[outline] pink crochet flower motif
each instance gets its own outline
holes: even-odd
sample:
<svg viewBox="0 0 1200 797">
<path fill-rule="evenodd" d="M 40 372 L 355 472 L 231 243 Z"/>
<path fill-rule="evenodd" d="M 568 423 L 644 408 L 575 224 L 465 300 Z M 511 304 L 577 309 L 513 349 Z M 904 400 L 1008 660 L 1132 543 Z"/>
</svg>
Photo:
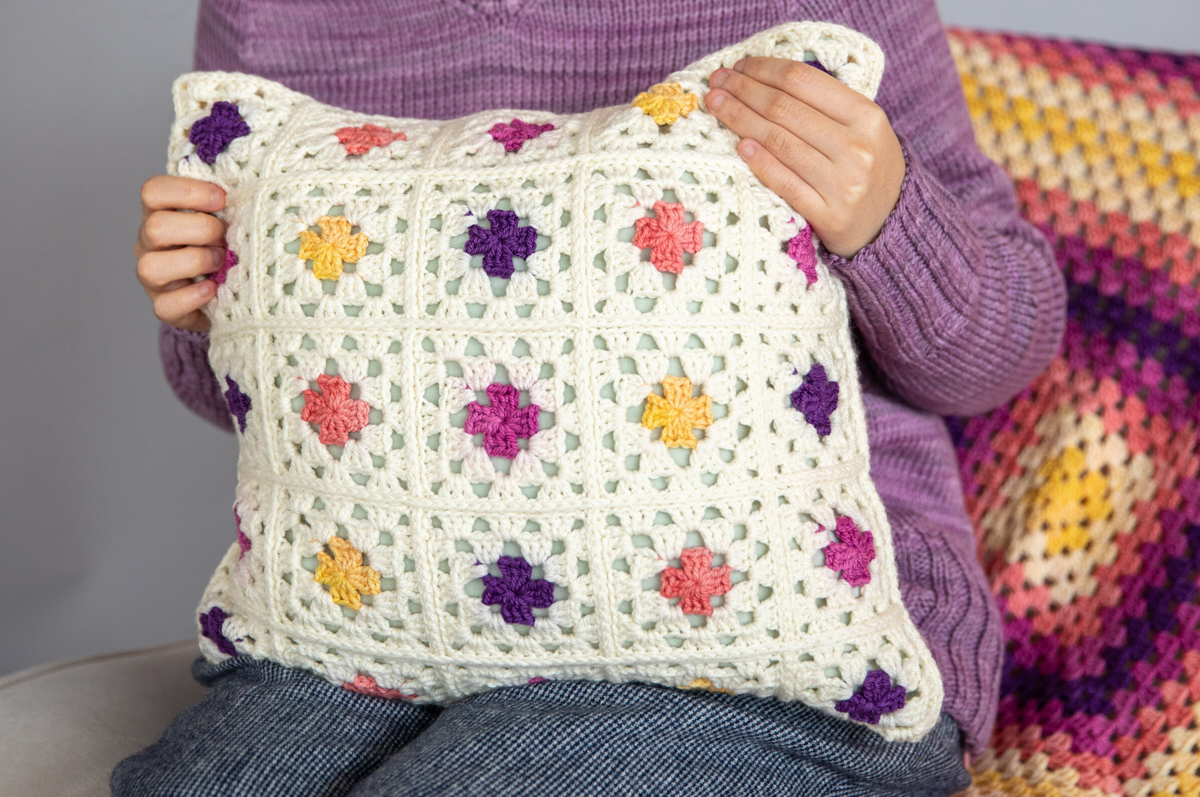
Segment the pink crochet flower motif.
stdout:
<svg viewBox="0 0 1200 797">
<path fill-rule="evenodd" d="M 245 553 L 249 551 L 251 547 L 251 540 L 246 536 L 241 527 L 242 520 L 235 504 L 233 511 L 235 518 L 237 537 L 240 550 L 239 557 L 239 561 L 244 557 Z"/>
<path fill-rule="evenodd" d="M 705 547 L 683 549 L 680 556 L 682 568 L 666 568 L 661 573 L 661 594 L 666 598 L 681 598 L 680 607 L 685 614 L 713 615 L 710 597 L 723 595 L 731 589 L 730 565 L 723 565 L 717 568 L 712 567 L 713 552 Z"/>
<path fill-rule="evenodd" d="M 701 249 L 703 238 L 703 224 L 697 221 L 689 222 L 684 221 L 684 208 L 683 204 L 658 201 L 653 206 L 655 217 L 640 218 L 635 221 L 636 231 L 632 242 L 635 247 L 651 249 L 651 262 L 658 271 L 680 274 L 685 266 L 682 255 L 684 251 L 695 254 Z"/>
<path fill-rule="evenodd" d="M 397 689 L 380 687 L 373 676 L 362 674 L 355 676 L 352 682 L 343 682 L 343 688 L 360 694 L 392 700 L 403 699 L 416 699 L 418 694 L 406 694 Z"/>
<path fill-rule="evenodd" d="M 515 118 L 509 123 L 496 123 L 488 132 L 495 141 L 502 144 L 506 152 L 514 152 L 519 151 L 525 142 L 538 137 L 544 133 L 555 129 L 554 125 L 549 123 L 540 125 L 526 122 Z"/>
<path fill-rule="evenodd" d="M 301 415 L 302 421 L 319 424 L 319 440 L 322 444 L 343 446 L 347 442 L 349 433 L 359 431 L 367 425 L 369 420 L 369 405 L 366 401 L 350 399 L 351 387 L 340 376 L 319 375 L 317 381 L 320 392 L 308 389 L 303 392 L 305 403 Z"/>
<path fill-rule="evenodd" d="M 825 565 L 832 570 L 841 571 L 840 577 L 853 586 L 862 586 L 871 582 L 869 565 L 876 555 L 872 533 L 868 531 L 860 531 L 852 519 L 848 517 L 838 517 L 836 527 L 836 534 L 839 541 L 824 547 Z"/>
<path fill-rule="evenodd" d="M 219 285 L 224 284 L 227 278 L 228 272 L 239 263 L 238 257 L 232 250 L 226 249 L 223 263 L 220 268 L 209 276 L 212 281 Z"/>
<path fill-rule="evenodd" d="M 539 405 L 519 406 L 519 391 L 511 385 L 493 383 L 485 389 L 491 406 L 485 406 L 474 400 L 467 406 L 468 414 L 464 427 L 466 434 L 483 434 L 485 449 L 488 455 L 514 459 L 519 451 L 518 438 L 530 438 L 539 430 Z"/>
<path fill-rule="evenodd" d="M 397 140 L 402 141 L 408 140 L 406 134 L 402 132 L 393 132 L 387 128 L 368 123 L 360 127 L 340 127 L 336 132 L 337 139 L 343 146 L 348 155 L 361 155 L 369 152 L 372 148 L 386 146 Z"/>
<path fill-rule="evenodd" d="M 796 262 L 797 268 L 805 274 L 808 286 L 817 282 L 816 258 L 812 240 L 811 226 L 806 225 L 799 233 L 788 241 L 787 248 L 788 256 Z"/>
</svg>

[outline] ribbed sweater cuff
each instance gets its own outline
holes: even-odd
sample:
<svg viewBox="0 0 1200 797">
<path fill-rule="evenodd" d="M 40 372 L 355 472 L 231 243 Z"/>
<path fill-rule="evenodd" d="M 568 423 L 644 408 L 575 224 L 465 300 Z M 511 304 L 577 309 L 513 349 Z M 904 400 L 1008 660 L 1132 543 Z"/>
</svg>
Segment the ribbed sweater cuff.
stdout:
<svg viewBox="0 0 1200 797">
<path fill-rule="evenodd" d="M 924 360 L 962 329 L 979 290 L 979 280 L 969 264 L 985 262 L 975 226 L 945 187 L 913 156 L 905 139 L 898 135 L 907 166 L 897 203 L 876 238 L 848 260 L 820 247 L 824 262 L 843 280 L 856 323 L 877 359 L 906 362 Z"/>
<path fill-rule="evenodd" d="M 162 324 L 159 335 L 160 353 L 166 378 L 176 396 L 188 407 L 203 418 L 228 431 L 233 431 L 231 419 L 226 407 L 221 387 L 208 362 L 208 334 L 193 332 Z"/>
</svg>

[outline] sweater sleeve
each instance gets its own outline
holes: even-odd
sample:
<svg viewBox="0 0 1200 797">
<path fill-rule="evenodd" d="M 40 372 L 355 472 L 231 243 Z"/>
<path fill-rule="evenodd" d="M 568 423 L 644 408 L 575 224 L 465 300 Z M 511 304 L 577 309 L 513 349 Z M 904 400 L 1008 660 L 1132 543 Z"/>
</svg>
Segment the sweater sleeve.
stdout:
<svg viewBox="0 0 1200 797">
<path fill-rule="evenodd" d="M 1049 245 L 1039 231 L 1019 217 L 1013 188 L 1004 171 L 979 151 L 952 55 L 933 2 L 858 3 L 845 22 L 876 38 L 888 62 L 877 99 L 900 139 L 907 167 L 898 202 L 875 240 L 848 260 L 823 250 L 824 259 L 845 283 L 852 315 L 870 356 L 887 387 L 912 406 L 941 414 L 969 415 L 989 410 L 1014 396 L 1048 365 L 1059 345 L 1065 325 L 1065 286 Z"/>
<path fill-rule="evenodd" d="M 208 334 L 188 331 L 162 324 L 159 333 L 160 353 L 165 375 L 174 393 L 187 407 L 200 416 L 227 431 L 233 432 L 232 422 L 228 412 L 221 387 L 208 361 Z"/>
</svg>

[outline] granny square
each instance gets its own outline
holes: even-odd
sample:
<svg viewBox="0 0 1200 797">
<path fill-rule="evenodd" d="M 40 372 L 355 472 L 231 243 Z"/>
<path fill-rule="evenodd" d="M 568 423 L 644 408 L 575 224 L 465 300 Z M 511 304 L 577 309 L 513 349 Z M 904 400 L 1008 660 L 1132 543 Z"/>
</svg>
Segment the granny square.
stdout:
<svg viewBox="0 0 1200 797">
<path fill-rule="evenodd" d="M 631 681 L 799 700 L 897 739 L 917 740 L 937 721 L 943 694 L 937 667 L 901 602 L 889 524 L 869 474 L 866 426 L 843 286 L 822 264 L 806 221 L 760 183 L 736 153 L 737 137 L 703 109 L 709 73 L 751 54 L 809 60 L 871 98 L 884 68 L 880 48 L 857 32 L 828 23 L 801 22 L 777 27 L 698 61 L 618 106 L 575 115 L 501 109 L 446 122 L 369 116 L 331 107 L 272 82 L 240 73 L 193 73 L 177 79 L 169 171 L 226 188 L 229 255 L 210 314 L 210 361 L 223 386 L 240 442 L 235 513 L 237 536 L 202 597 L 198 630 L 208 659 L 247 654 L 311 670 L 350 689 L 390 699 L 446 703 L 486 688 L 561 679 Z"/>
</svg>

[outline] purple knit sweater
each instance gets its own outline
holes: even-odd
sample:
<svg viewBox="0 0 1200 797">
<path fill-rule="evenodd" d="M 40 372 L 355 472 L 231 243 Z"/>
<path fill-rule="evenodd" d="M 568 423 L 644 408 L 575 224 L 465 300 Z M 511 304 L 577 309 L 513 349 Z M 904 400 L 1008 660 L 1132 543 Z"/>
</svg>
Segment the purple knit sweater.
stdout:
<svg viewBox="0 0 1200 797">
<path fill-rule="evenodd" d="M 887 61 L 877 99 L 900 137 L 908 165 L 899 200 L 878 238 L 849 261 L 825 254 L 846 285 L 860 353 L 872 473 L 892 525 L 904 602 L 936 658 L 945 686 L 944 710 L 959 723 L 969 749 L 982 751 L 994 720 L 1003 653 L 999 616 L 975 553 L 975 540 L 963 503 L 952 445 L 938 414 L 977 414 L 1010 399 L 1047 365 L 1059 343 L 1065 316 L 1064 285 L 1045 240 L 1019 217 L 1009 180 L 977 150 L 961 88 L 933 0 L 354 0 L 201 0 L 195 62 L 197 69 L 242 71 L 267 77 L 328 103 L 363 112 L 412 117 L 451 118 L 496 107 L 576 112 L 630 101 L 637 92 L 698 58 L 782 22 L 804 19 L 829 20 L 862 31 L 881 45 Z M 163 326 L 160 349 L 173 390 L 192 409 L 225 429 L 232 428 L 216 378 L 207 363 L 207 336 Z"/>
</svg>

